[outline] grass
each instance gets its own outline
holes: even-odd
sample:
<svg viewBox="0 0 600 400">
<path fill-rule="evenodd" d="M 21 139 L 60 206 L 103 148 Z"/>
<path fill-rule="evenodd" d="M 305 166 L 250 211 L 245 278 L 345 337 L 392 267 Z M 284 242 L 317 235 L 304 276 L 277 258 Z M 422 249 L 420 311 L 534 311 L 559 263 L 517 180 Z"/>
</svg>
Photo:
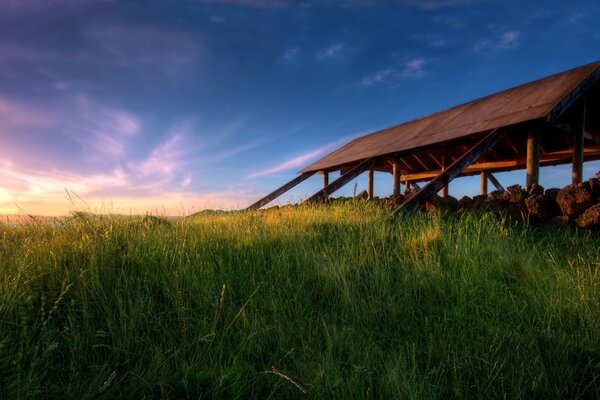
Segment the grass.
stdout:
<svg viewBox="0 0 600 400">
<path fill-rule="evenodd" d="M 484 214 L 455 215 L 425 214 L 390 222 L 385 210 L 369 204 L 350 203 L 313 208 L 291 208 L 170 220 L 153 217 L 95 217 L 83 213 L 54 224 L 0 225 L 0 398 L 221 398 L 225 399 L 256 398 L 597 398 L 600 394 L 600 237 L 577 229 L 559 231 L 515 225 Z"/>
</svg>

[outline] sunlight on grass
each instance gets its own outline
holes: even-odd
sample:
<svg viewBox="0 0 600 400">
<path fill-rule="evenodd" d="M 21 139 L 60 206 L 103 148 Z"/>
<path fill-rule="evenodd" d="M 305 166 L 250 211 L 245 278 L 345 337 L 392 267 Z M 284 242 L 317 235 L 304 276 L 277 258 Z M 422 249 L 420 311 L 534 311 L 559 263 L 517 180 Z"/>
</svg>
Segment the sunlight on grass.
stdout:
<svg viewBox="0 0 600 400">
<path fill-rule="evenodd" d="M 172 219 L 156 217 L 107 217 L 81 213 L 53 222 L 0 226 L 0 398 L 199 398 L 284 398 L 309 396 L 316 398 L 458 398 L 523 397 L 554 398 L 594 397 L 600 389 L 600 238 L 589 232 L 525 227 L 484 214 L 454 215 L 420 214 L 408 219 L 390 220 L 385 209 L 369 204 L 355 202 L 317 207 L 294 207 Z"/>
</svg>

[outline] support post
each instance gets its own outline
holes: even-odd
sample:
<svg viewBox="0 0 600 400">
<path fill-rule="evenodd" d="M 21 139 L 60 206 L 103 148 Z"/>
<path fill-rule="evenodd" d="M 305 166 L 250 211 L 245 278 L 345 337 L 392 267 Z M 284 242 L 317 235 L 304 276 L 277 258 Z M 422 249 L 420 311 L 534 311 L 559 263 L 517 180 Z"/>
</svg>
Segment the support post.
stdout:
<svg viewBox="0 0 600 400">
<path fill-rule="evenodd" d="M 323 176 L 323 188 L 327 187 L 329 184 L 329 173 L 328 171 L 324 171 L 322 172 Z M 328 196 L 326 196 L 325 199 L 326 201 L 328 198 Z"/>
<path fill-rule="evenodd" d="M 537 130 L 528 132 L 527 143 L 526 170 L 527 177 L 526 182 L 526 188 L 529 189 L 531 185 L 539 183 L 539 170 L 540 148 L 540 135 L 539 130 L 535 129 Z"/>
<path fill-rule="evenodd" d="M 449 186 L 448 182 L 442 189 L 442 198 L 447 198 L 448 194 Z M 442 156 L 442 173 L 446 168 L 446 157 L 444 156 Z"/>
<path fill-rule="evenodd" d="M 485 152 L 491 148 L 509 133 L 513 129 L 509 128 L 496 128 L 487 134 L 443 172 L 432 180 L 428 182 L 426 186 L 409 199 L 405 201 L 391 213 L 393 217 L 401 211 L 413 212 L 421 208 L 427 200 L 437 193 L 444 185 L 450 182 L 459 175 L 470 165 L 479 159 Z"/>
<path fill-rule="evenodd" d="M 314 174 L 316 172 L 305 172 L 295 178 L 261 199 L 256 202 L 250 206 L 245 209 L 248 210 L 253 210 L 258 209 L 272 201 L 281 195 L 302 182 Z"/>
<path fill-rule="evenodd" d="M 374 194 L 374 171 L 371 169 L 369 169 L 368 174 L 368 200 L 373 200 Z"/>
<path fill-rule="evenodd" d="M 393 162 L 393 195 L 399 195 L 401 191 L 400 184 L 401 171 L 400 168 L 400 161 L 398 157 L 399 156 L 395 156 Z"/>
<path fill-rule="evenodd" d="M 480 194 L 483 195 L 487 195 L 488 193 L 488 172 L 484 171 L 482 171 L 480 175 Z"/>
<path fill-rule="evenodd" d="M 584 149 L 585 120 L 586 115 L 586 105 L 584 101 L 583 112 L 583 120 L 581 124 L 575 124 L 574 131 L 574 145 L 573 154 L 572 177 L 572 184 L 582 183 L 583 171 Z"/>
<path fill-rule="evenodd" d="M 333 193 L 350 181 L 371 167 L 373 162 L 373 158 L 370 158 L 363 161 L 349 170 L 337 179 L 332 182 L 327 186 L 314 194 L 305 201 L 305 203 L 319 203 L 325 200 L 327 196 L 331 195 Z"/>
</svg>

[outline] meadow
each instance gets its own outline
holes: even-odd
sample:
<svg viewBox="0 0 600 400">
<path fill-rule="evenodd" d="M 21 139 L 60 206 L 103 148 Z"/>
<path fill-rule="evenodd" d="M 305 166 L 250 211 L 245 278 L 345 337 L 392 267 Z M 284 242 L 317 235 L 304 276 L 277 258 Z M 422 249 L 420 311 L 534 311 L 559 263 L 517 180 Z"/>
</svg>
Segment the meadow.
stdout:
<svg viewBox="0 0 600 400">
<path fill-rule="evenodd" d="M 464 398 L 596 398 L 600 396 L 600 235 L 574 228 L 561 230 L 513 223 L 486 213 L 454 214 L 417 214 L 409 218 L 388 219 L 389 210 L 367 203 L 354 202 L 316 207 L 290 207 L 257 212 L 215 213 L 182 218 L 96 216 L 82 213 L 50 223 L 0 224 L 0 399 L 222 398 L 413 399 Z"/>
</svg>

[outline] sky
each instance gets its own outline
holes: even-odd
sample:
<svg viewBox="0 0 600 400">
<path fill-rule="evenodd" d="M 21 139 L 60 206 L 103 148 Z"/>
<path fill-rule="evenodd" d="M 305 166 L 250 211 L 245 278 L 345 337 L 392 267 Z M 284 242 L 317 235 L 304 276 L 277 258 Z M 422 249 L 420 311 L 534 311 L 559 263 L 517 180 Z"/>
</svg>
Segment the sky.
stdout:
<svg viewBox="0 0 600 400">
<path fill-rule="evenodd" d="M 146 213 L 185 215 L 207 208 L 232 209 L 246 206 L 294 177 L 302 167 L 358 136 L 529 81 L 600 59 L 600 31 L 596 27 L 600 6 L 596 0 L 501 1 L 489 0 L 341 0 L 303 1 L 281 0 L 166 0 L 156 1 L 82 0 L 0 0 L 0 214 L 64 215 L 74 210 L 131 214 Z M 570 166 L 541 168 L 541 185 L 556 186 L 570 183 Z M 315 176 L 280 198 L 279 202 L 299 201 L 321 188 L 321 178 Z M 477 194 L 479 177 L 456 179 L 450 186 L 451 195 Z M 375 195 L 389 196 L 392 184 L 390 174 L 375 173 Z M 503 184 L 524 183 L 524 171 L 497 175 Z M 348 196 L 366 186 L 363 176 L 339 192 Z M 584 179 L 600 169 L 598 162 L 585 165 Z"/>
</svg>

